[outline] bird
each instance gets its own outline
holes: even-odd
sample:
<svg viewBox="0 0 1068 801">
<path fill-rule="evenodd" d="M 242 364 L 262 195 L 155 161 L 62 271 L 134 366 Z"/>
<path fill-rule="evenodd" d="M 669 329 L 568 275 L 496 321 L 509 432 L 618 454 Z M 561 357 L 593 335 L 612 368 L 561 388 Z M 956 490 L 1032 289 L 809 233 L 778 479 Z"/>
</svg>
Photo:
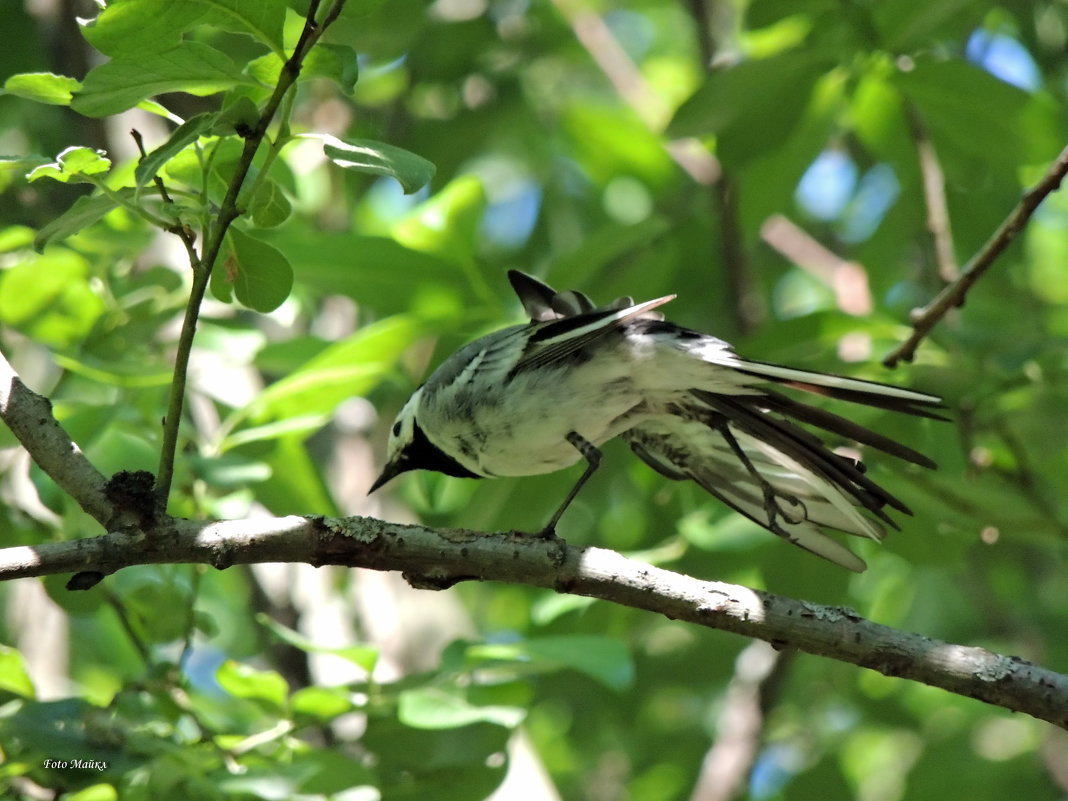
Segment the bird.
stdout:
<svg viewBox="0 0 1068 801">
<path fill-rule="evenodd" d="M 692 481 L 743 516 L 789 542 L 852 571 L 864 572 L 867 563 L 827 532 L 831 530 L 882 541 L 888 527 L 899 528 L 886 509 L 912 514 L 904 503 L 868 476 L 863 461 L 833 451 L 817 432 L 864 445 L 928 469 L 936 463 L 914 449 L 828 410 L 800 401 L 787 392 L 806 393 L 920 417 L 943 420 L 941 397 L 893 385 L 740 358 L 725 340 L 666 321 L 657 309 L 677 297 L 669 295 L 638 303 L 628 296 L 599 307 L 580 291 L 559 291 L 520 270 L 509 270 L 508 280 L 531 320 L 480 337 L 449 356 L 409 398 L 390 428 L 386 463 L 369 494 L 406 471 L 423 469 L 463 478 L 518 477 L 559 471 L 585 459 L 586 468 L 540 533 L 554 537 L 558 521 L 603 460 L 599 446 L 619 436 L 641 460 L 668 479 Z"/>
</svg>

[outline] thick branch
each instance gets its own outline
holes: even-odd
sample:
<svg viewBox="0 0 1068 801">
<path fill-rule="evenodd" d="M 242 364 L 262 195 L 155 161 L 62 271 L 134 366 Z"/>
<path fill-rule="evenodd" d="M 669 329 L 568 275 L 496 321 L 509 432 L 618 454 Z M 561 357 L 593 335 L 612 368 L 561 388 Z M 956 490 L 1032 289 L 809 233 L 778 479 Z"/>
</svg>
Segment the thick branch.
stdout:
<svg viewBox="0 0 1068 801">
<path fill-rule="evenodd" d="M 615 552 L 594 548 L 580 549 L 529 535 L 510 533 L 488 535 L 464 530 L 436 530 L 357 517 L 341 519 L 294 516 L 263 521 L 197 522 L 163 517 L 143 539 L 114 533 L 87 539 L 0 550 L 0 580 L 78 571 L 105 574 L 136 564 L 206 563 L 217 567 L 260 562 L 301 562 L 402 571 L 412 586 L 441 590 L 463 580 L 493 580 L 525 584 L 601 599 L 665 615 L 671 618 L 764 640 L 779 648 L 793 648 L 870 668 L 885 674 L 914 680 L 1010 709 L 1068 728 L 1068 677 L 1013 657 L 904 632 L 864 619 L 849 608 L 824 606 L 715 581 L 702 581 L 627 559 Z"/>
<path fill-rule="evenodd" d="M 113 516 L 113 506 L 105 494 L 106 479 L 89 461 L 53 416 L 51 403 L 48 399 L 35 393 L 25 386 L 4 355 L 0 352 L 0 416 L 27 450 L 41 469 L 91 516 L 106 526 Z"/>
<path fill-rule="evenodd" d="M 893 368 L 900 360 L 911 361 L 919 344 L 950 309 L 963 306 L 967 294 L 970 289 L 1023 229 L 1037 208 L 1045 198 L 1059 187 L 1068 171 L 1068 146 L 1060 154 L 1042 179 L 1024 194 L 1019 202 L 993 235 L 965 267 L 958 278 L 946 287 L 926 306 L 913 310 L 911 317 L 913 331 L 909 338 L 884 358 L 883 364 Z"/>
</svg>

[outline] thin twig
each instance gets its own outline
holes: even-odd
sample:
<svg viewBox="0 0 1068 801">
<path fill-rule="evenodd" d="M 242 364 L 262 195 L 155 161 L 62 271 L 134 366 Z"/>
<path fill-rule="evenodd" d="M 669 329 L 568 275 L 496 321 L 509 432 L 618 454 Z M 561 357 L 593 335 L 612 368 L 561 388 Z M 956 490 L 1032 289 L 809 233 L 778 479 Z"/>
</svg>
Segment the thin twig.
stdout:
<svg viewBox="0 0 1068 801">
<path fill-rule="evenodd" d="M 254 129 L 247 133 L 242 152 L 210 233 L 207 237 L 202 258 L 192 262 L 193 280 L 176 351 L 175 366 L 164 424 L 156 491 L 159 504 L 165 508 L 172 481 L 178 434 L 184 401 L 189 360 L 201 305 L 207 289 L 212 271 L 218 259 L 229 227 L 242 212 L 238 205 L 238 199 L 254 157 L 284 97 L 295 83 L 306 55 L 340 13 L 345 0 L 336 0 L 320 24 L 315 19 L 321 0 L 311 0 L 303 29 L 291 56 L 283 66 L 273 93 L 267 102 Z"/>
<path fill-rule="evenodd" d="M 555 5 L 570 25 L 577 39 L 613 86 L 619 96 L 637 115 L 651 132 L 658 134 L 668 120 L 670 109 L 651 87 L 603 19 L 594 12 L 579 8 L 565 0 L 555 0 Z M 665 151 L 691 179 L 701 185 L 712 185 L 717 181 L 720 173 L 718 161 L 701 143 L 691 137 L 664 142 Z"/>
<path fill-rule="evenodd" d="M 970 289 L 1023 229 L 1037 208 L 1045 198 L 1059 187 L 1068 171 L 1068 146 L 1059 155 L 1043 178 L 1024 194 L 1022 198 L 997 230 L 965 267 L 958 278 L 946 287 L 926 306 L 913 310 L 910 316 L 913 327 L 910 337 L 883 359 L 883 364 L 892 368 L 900 361 L 912 361 L 919 344 L 950 309 L 962 306 Z"/>
<path fill-rule="evenodd" d="M 935 149 L 927 133 L 926 128 L 918 111 L 911 104 L 906 111 L 906 117 L 916 146 L 918 163 L 921 175 L 926 212 L 926 224 L 932 240 L 938 273 L 943 282 L 951 282 L 959 276 L 960 272 L 956 257 L 945 193 L 945 184 L 943 171 Z"/>
<path fill-rule="evenodd" d="M 734 673 L 727 687 L 716 723 L 716 739 L 706 754 L 690 801 L 726 801 L 746 797 L 746 785 L 754 764 L 759 754 L 764 734 L 767 684 L 772 684 L 789 660 L 784 658 L 794 653 L 777 650 L 766 642 L 756 640 L 743 649 L 735 661 Z"/>
<path fill-rule="evenodd" d="M 196 236 L 193 230 L 176 219 L 173 223 L 164 226 L 164 230 L 177 236 L 186 249 L 190 264 L 195 264 L 200 260 L 195 248 Z M 157 173 L 152 178 L 162 200 L 166 206 L 173 207 L 173 200 L 169 193 L 161 176 Z M 130 133 L 139 151 L 142 162 L 147 156 L 141 133 L 136 129 L 132 129 Z"/>
<path fill-rule="evenodd" d="M 860 263 L 846 260 L 832 251 L 782 214 L 774 214 L 766 219 L 760 229 L 762 239 L 773 248 L 800 268 L 811 274 L 834 291 L 838 308 L 843 312 L 855 316 L 866 316 L 872 313 L 873 303 L 866 269 Z"/>
<path fill-rule="evenodd" d="M 739 217 L 738 186 L 730 174 L 719 165 L 718 179 L 708 183 L 710 198 L 718 214 L 722 265 L 727 287 L 727 308 L 733 319 L 734 327 L 742 336 L 757 331 L 764 319 L 766 310 L 763 299 L 754 286 L 753 264 L 746 251 Z M 718 38 L 713 18 L 721 18 L 721 28 L 730 29 L 730 24 L 723 25 L 721 15 L 732 14 L 726 4 L 710 5 L 704 0 L 689 0 L 687 7 L 695 25 L 703 70 L 710 70 L 717 57 Z"/>
</svg>

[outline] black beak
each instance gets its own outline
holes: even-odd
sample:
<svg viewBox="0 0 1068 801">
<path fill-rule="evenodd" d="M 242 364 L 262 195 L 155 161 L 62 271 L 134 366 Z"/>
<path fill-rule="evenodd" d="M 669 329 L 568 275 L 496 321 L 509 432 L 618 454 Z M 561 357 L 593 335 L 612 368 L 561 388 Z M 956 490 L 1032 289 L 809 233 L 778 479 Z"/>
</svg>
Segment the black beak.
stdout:
<svg viewBox="0 0 1068 801">
<path fill-rule="evenodd" d="M 368 496 L 376 491 L 395 477 L 410 468 L 405 467 L 402 462 L 398 460 L 394 460 L 387 464 L 384 468 L 382 472 L 372 485 L 368 491 Z"/>
</svg>

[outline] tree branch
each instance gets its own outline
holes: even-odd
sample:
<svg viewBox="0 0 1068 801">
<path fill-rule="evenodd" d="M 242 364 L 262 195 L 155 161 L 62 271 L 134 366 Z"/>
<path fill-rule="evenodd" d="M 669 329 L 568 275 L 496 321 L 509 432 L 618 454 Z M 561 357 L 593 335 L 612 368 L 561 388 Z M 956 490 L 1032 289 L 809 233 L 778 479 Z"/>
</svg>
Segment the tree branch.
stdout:
<svg viewBox="0 0 1068 801">
<path fill-rule="evenodd" d="M 438 530 L 365 518 L 288 517 L 253 521 L 194 521 L 161 516 L 142 539 L 116 533 L 86 539 L 0 549 L 0 580 L 69 572 L 90 572 L 106 575 L 131 565 L 194 563 L 225 567 L 262 562 L 292 562 L 401 571 L 411 586 L 424 589 L 445 589 L 463 580 L 490 580 L 519 583 L 600 599 L 769 642 L 779 649 L 792 648 L 873 669 L 886 675 L 910 679 L 1019 712 L 1068 728 L 1068 678 L 1013 656 L 1000 655 L 981 648 L 953 644 L 902 631 L 867 620 L 851 609 L 812 603 L 716 581 L 703 581 L 625 558 L 609 549 L 571 547 L 564 543 L 513 532 L 488 534 L 456 529 Z"/>
<path fill-rule="evenodd" d="M 1022 230 L 1041 202 L 1060 185 L 1068 171 L 1068 146 L 1059 155 L 1044 177 L 1023 195 L 1019 202 L 998 229 L 964 268 L 958 278 L 946 287 L 926 306 L 913 310 L 910 316 L 914 328 L 910 337 L 883 359 L 883 364 L 893 368 L 900 360 L 911 361 L 919 344 L 951 308 L 963 306 L 967 294 L 970 289 Z"/>
<path fill-rule="evenodd" d="M 906 109 L 906 117 L 917 152 L 917 158 L 922 180 L 926 212 L 926 225 L 931 236 L 937 270 L 941 279 L 946 282 L 954 281 L 959 274 L 945 193 L 944 174 L 936 151 L 918 110 L 910 104 Z"/>
<path fill-rule="evenodd" d="M 0 352 L 0 416 L 44 472 L 91 516 L 106 526 L 113 516 L 115 510 L 105 494 L 106 479 L 89 461 L 53 416 L 51 401 L 25 386 L 4 355 Z"/>
</svg>

